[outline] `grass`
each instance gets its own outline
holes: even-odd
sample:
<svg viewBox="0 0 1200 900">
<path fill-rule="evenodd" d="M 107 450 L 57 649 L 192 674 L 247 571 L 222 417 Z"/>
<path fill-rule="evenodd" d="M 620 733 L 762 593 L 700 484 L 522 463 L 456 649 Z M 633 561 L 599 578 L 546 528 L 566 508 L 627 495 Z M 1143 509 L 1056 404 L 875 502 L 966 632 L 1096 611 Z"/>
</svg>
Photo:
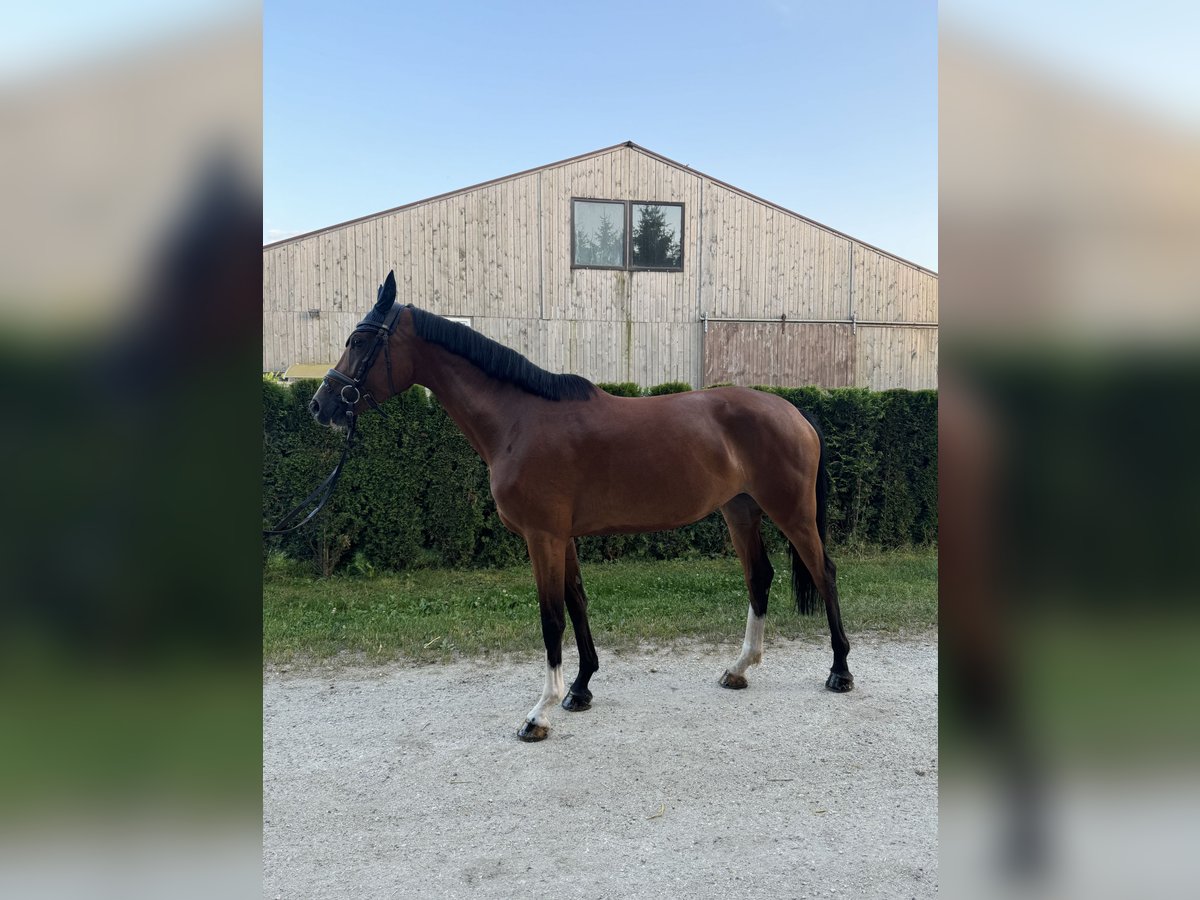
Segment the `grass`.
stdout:
<svg viewBox="0 0 1200 900">
<path fill-rule="evenodd" d="M 500 570 L 421 570 L 371 577 L 340 576 L 327 579 L 300 577 L 276 565 L 268 568 L 263 587 L 263 656 L 266 663 L 327 659 L 344 654 L 371 662 L 398 659 L 424 661 L 518 651 L 541 646 L 540 621 L 531 570 L 526 566 Z M 583 575 L 589 598 L 589 618 L 596 645 L 607 650 L 628 649 L 647 642 L 661 645 L 681 641 L 741 641 L 748 600 L 739 565 L 735 559 L 658 561 L 622 561 L 584 566 Z M 839 584 L 844 625 L 849 633 L 921 631 L 937 623 L 937 549 L 921 550 L 838 556 Z M 790 595 L 788 572 L 778 560 L 766 638 L 827 635 L 825 616 L 799 617 Z"/>
</svg>

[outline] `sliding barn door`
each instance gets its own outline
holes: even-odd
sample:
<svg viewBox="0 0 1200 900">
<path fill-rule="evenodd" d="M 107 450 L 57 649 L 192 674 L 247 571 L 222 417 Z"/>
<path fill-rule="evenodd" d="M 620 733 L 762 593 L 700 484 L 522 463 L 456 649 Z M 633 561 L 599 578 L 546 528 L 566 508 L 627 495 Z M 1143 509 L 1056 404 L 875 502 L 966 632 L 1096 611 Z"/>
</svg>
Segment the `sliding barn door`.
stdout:
<svg viewBox="0 0 1200 900">
<path fill-rule="evenodd" d="M 825 387 L 853 386 L 855 375 L 855 337 L 849 324 L 709 322 L 704 338 L 704 385 L 727 383 L 744 386 L 759 385 L 794 387 L 810 385 Z"/>
</svg>

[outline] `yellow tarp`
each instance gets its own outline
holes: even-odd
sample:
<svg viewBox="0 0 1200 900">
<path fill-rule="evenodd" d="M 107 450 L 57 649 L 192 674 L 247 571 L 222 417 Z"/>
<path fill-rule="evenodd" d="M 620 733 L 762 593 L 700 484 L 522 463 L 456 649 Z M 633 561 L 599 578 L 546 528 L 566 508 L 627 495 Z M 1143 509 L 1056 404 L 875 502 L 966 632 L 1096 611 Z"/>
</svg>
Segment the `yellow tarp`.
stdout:
<svg viewBox="0 0 1200 900">
<path fill-rule="evenodd" d="M 296 364 L 288 367 L 281 376 L 283 380 L 287 381 L 301 379 L 318 379 L 323 378 L 327 371 L 332 368 L 332 364 Z"/>
</svg>

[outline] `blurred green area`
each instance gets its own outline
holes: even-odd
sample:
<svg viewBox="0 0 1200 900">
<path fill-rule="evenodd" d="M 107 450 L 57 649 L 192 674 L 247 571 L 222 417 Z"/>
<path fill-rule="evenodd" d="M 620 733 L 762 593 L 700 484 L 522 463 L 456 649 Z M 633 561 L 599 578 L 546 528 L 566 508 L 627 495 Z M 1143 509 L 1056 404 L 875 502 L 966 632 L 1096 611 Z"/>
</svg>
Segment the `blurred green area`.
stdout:
<svg viewBox="0 0 1200 900">
<path fill-rule="evenodd" d="M 1195 569 L 1195 545 L 1200 533 L 1200 417 L 1200 358 L 1189 352 L 1128 348 L 1099 350 L 1049 343 L 1026 345 L 1020 353 L 976 351 L 963 371 L 970 379 L 995 426 L 999 453 L 997 523 L 1004 542 L 1000 572 L 1006 590 L 1019 602 L 1027 596 L 1042 604 L 1137 613 L 1129 627 L 1154 627 L 1167 613 L 1193 610 L 1200 595 Z"/>
<path fill-rule="evenodd" d="M 1200 645 L 1200 609 L 1181 615 L 1161 618 L 1157 628 L 1142 627 L 1134 610 L 1086 623 L 1068 615 L 1052 612 L 1039 622 L 1025 621 L 1020 628 L 1019 687 L 1028 703 L 1030 722 L 1047 754 L 1054 759 L 1071 759 L 1078 765 L 1156 772 L 1173 764 L 1194 765 L 1200 742 L 1200 715 L 1196 711 L 1196 698 L 1200 693 L 1200 670 L 1195 649 Z"/>
<path fill-rule="evenodd" d="M 187 810 L 190 816 L 234 813 L 254 815 L 261 807 L 261 771 L 256 757 L 261 738 L 261 701 L 255 684 L 235 667 L 218 667 L 199 659 L 178 659 L 148 668 L 79 667 L 78 661 L 47 654 L 36 667 L 25 667 L 18 689 L 9 691 L 0 706 L 0 788 L 4 817 L 28 825 L 68 813 L 76 817 L 91 811 L 111 815 L 135 813 L 145 809 Z"/>
<path fill-rule="evenodd" d="M 259 357 L 254 282 L 240 277 L 257 270 L 257 201 L 219 165 L 201 175 L 178 221 L 154 237 L 152 259 L 130 315 L 101 322 L 78 320 L 51 332 L 0 331 L 0 379 L 10 403 L 0 427 L 5 454 L 3 514 L 0 518 L 0 791 L 0 823 L 151 807 L 184 818 L 201 813 L 256 820 L 260 806 L 260 489 L 261 465 L 252 440 L 262 420 L 257 387 L 239 389 Z"/>
<path fill-rule="evenodd" d="M 969 617 L 942 632 L 952 650 L 986 650 L 993 676 L 973 671 L 971 660 L 952 655 L 943 668 L 942 735 L 948 758 L 973 746 L 956 739 L 973 719 L 980 700 L 961 681 L 990 676 L 996 684 L 983 690 L 994 701 L 1002 693 L 1012 719 L 1045 754 L 1091 762 L 1147 762 L 1184 757 L 1200 748 L 1200 723 L 1191 700 L 1200 684 L 1200 611 L 1195 549 L 1200 533 L 1200 469 L 1196 464 L 1200 433 L 1200 358 L 1187 352 L 1099 349 L 1041 341 L 1017 351 L 991 347 L 955 348 L 943 373 L 968 392 L 974 411 L 956 421 L 986 434 L 991 456 L 975 473 L 991 483 L 980 493 L 994 502 L 960 512 L 955 522 L 987 535 L 986 573 L 944 591 L 940 602 L 973 611 Z M 943 428 L 960 427 L 944 416 Z"/>
<path fill-rule="evenodd" d="M 111 364 L 90 348 L 25 346 L 0 358 L 0 379 L 22 394 L 55 397 L 59 403 L 30 406 L 27 414 L 6 422 L 8 510 L 0 522 L 0 684 L 0 819 L 26 820 L 94 809 L 109 814 L 126 807 L 165 807 L 179 811 L 258 815 L 261 779 L 260 635 L 257 465 L 243 451 L 228 423 L 238 421 L 237 393 L 223 390 L 226 373 L 220 366 L 200 371 L 195 384 L 161 377 L 134 387 L 104 380 L 81 386 L 74 368 L 87 359 L 102 372 Z M 258 419 L 257 396 L 251 392 L 243 405 L 251 434 Z M 39 366 L 27 365 L 22 357 L 38 356 Z"/>
<path fill-rule="evenodd" d="M 1004 723 L 1021 729 L 1028 744 L 1050 773 L 1065 767 L 1098 772 L 1153 773 L 1171 765 L 1193 766 L 1200 746 L 1200 717 L 1195 710 L 1200 681 L 1195 648 L 1200 645 L 1200 612 L 1159 622 L 1160 627 L 1142 627 L 1131 611 L 1088 621 L 1049 602 L 1040 614 L 1027 614 L 1010 629 L 1012 667 L 1005 674 L 1018 710 L 1015 718 Z M 1005 752 L 993 730 L 982 727 L 956 668 L 944 664 L 941 670 L 939 740 L 945 769 L 991 764 Z"/>
</svg>

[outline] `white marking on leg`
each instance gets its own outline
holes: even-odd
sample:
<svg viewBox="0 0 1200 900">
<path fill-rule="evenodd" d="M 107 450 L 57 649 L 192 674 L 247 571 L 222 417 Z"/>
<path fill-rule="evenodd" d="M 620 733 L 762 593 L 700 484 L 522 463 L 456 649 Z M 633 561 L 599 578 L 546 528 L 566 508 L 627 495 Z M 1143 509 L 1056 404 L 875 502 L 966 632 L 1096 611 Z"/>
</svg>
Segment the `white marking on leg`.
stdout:
<svg viewBox="0 0 1200 900">
<path fill-rule="evenodd" d="M 742 675 L 749 666 L 761 662 L 762 657 L 765 616 L 756 616 L 751 605 L 748 610 L 748 614 L 745 637 L 741 653 L 733 665 L 728 670 L 731 674 Z"/>
<path fill-rule="evenodd" d="M 537 725 L 548 727 L 549 721 L 546 711 L 551 708 L 557 706 L 565 696 L 565 689 L 562 668 L 561 664 L 553 668 L 547 664 L 544 690 L 541 698 L 527 716 L 527 720 Z"/>
</svg>

